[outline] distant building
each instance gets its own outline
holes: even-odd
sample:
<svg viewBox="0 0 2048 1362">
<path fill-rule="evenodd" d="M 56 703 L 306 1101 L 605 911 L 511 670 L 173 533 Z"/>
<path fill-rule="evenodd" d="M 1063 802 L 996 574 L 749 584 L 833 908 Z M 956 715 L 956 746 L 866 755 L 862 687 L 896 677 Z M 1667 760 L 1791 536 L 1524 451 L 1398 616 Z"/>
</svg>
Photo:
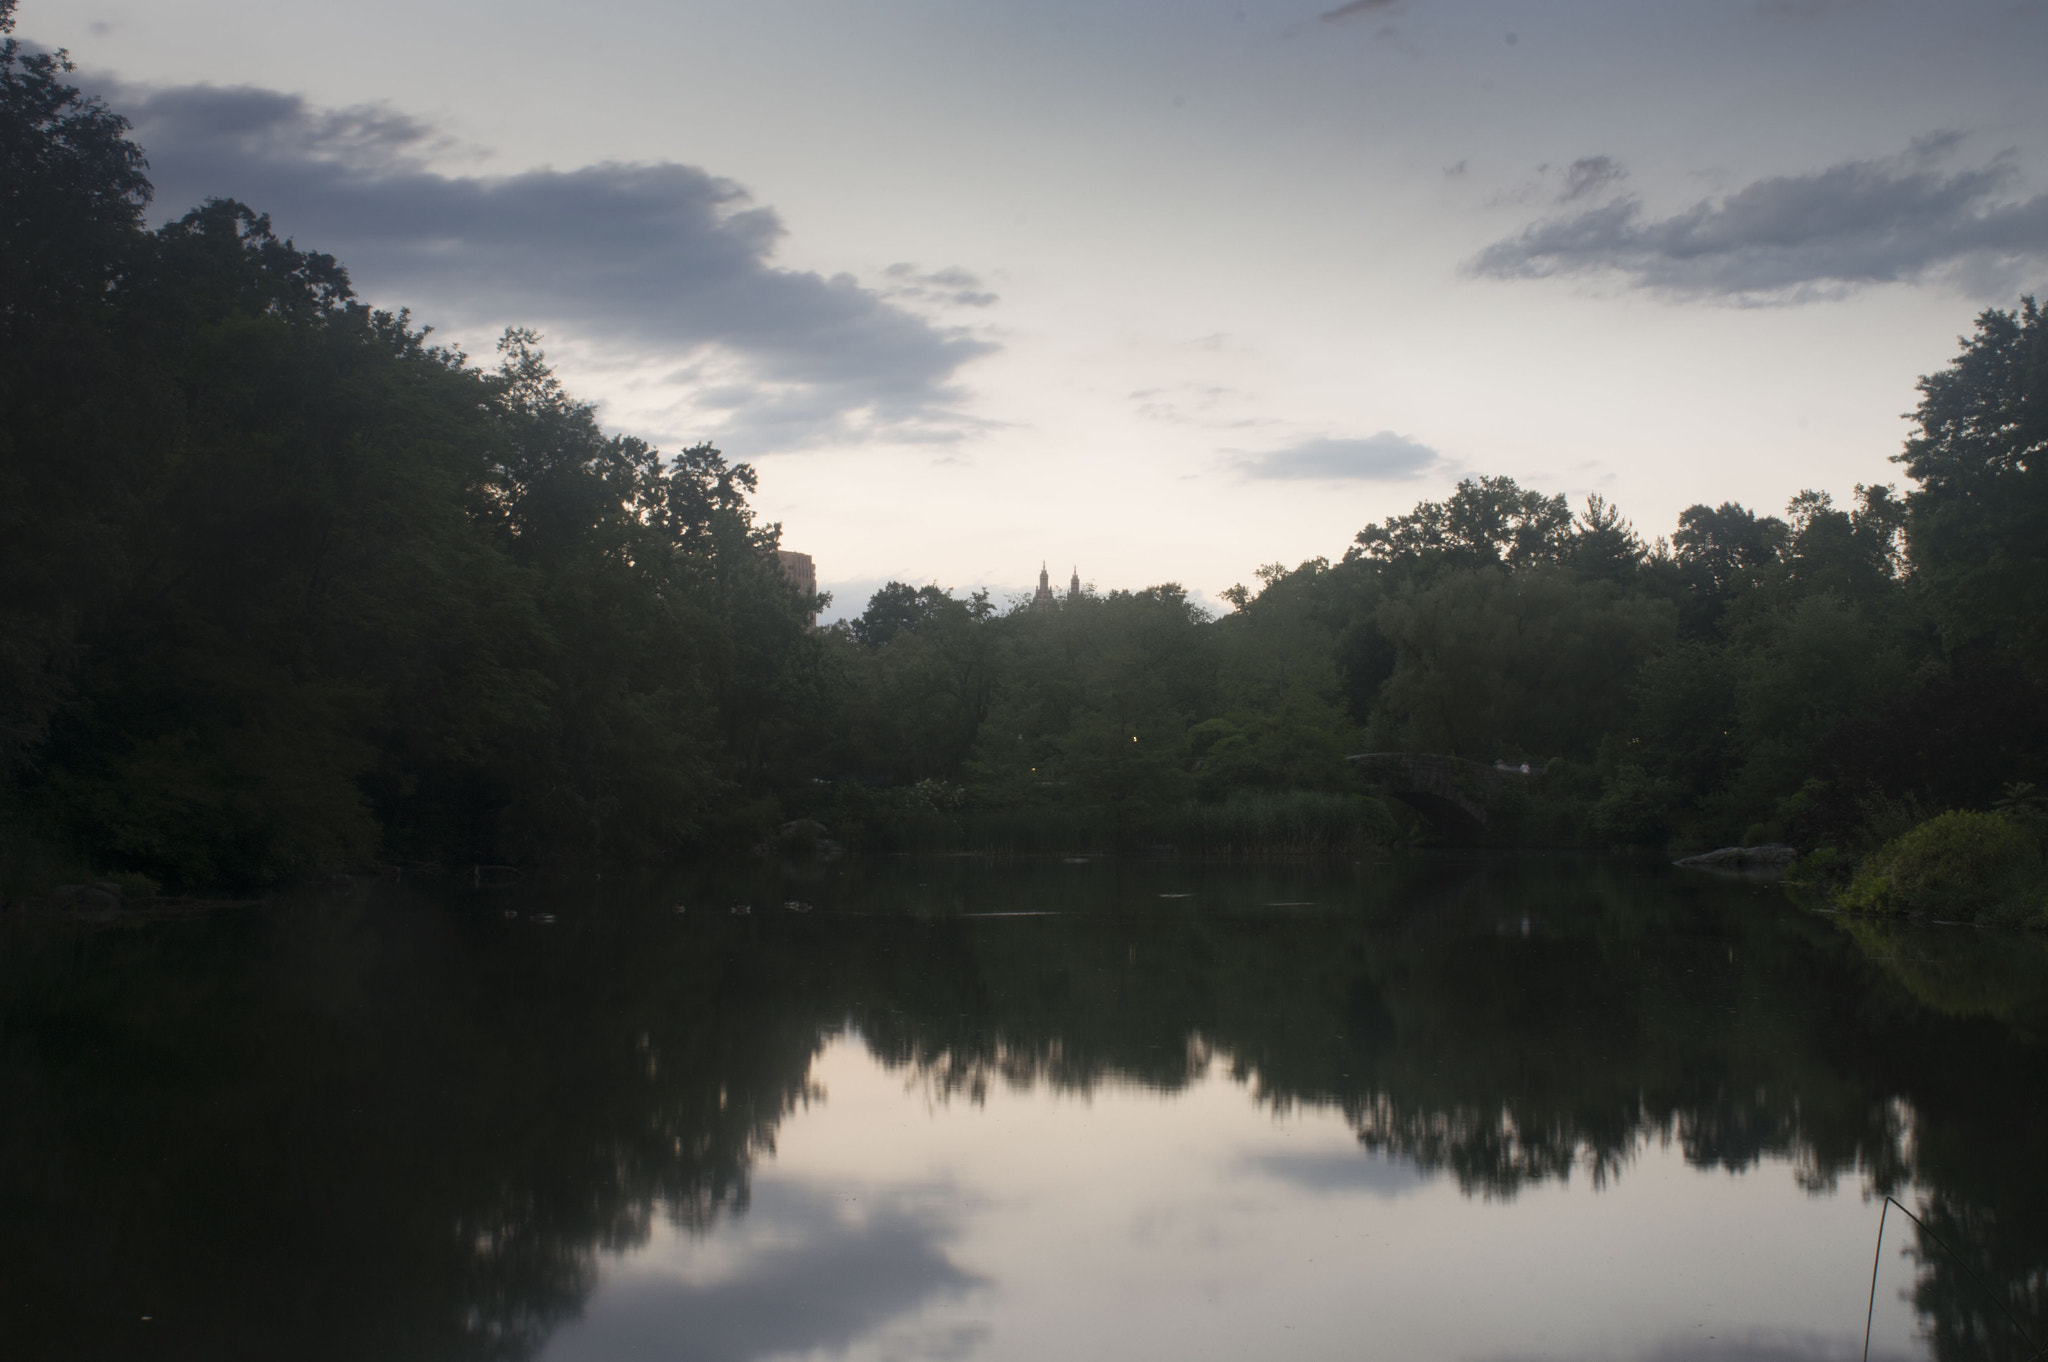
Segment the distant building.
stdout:
<svg viewBox="0 0 2048 1362">
<path fill-rule="evenodd" d="M 1049 573 L 1043 561 L 1037 588 L 1031 603 L 1031 609 L 1050 609 L 1057 605 L 1057 600 L 1049 584 Z"/>
<path fill-rule="evenodd" d="M 811 555 L 787 550 L 777 550 L 777 557 L 779 565 L 785 576 L 807 596 L 814 597 L 817 593 L 817 580 L 814 560 Z M 814 610 L 807 613 L 807 622 L 815 628 L 818 613 Z"/>
<path fill-rule="evenodd" d="M 1030 609 L 1055 609 L 1061 602 L 1051 587 L 1047 566 L 1042 562 L 1038 585 L 1031 602 Z M 1082 594 L 1077 565 L 1071 577 L 1067 597 L 1069 601 L 1078 600 Z"/>
</svg>

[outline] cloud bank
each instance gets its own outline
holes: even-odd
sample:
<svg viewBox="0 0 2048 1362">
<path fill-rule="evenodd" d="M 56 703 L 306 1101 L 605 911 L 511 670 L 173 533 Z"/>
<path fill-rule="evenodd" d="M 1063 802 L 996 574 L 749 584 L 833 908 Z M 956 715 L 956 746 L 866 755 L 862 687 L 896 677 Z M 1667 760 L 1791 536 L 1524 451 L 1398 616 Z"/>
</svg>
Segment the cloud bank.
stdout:
<svg viewBox="0 0 2048 1362">
<path fill-rule="evenodd" d="M 1470 276 L 1503 280 L 1610 274 L 1636 289 L 1743 304 L 1788 304 L 1837 297 L 1871 285 L 1943 278 L 1975 293 L 2008 293 L 2028 271 L 2048 264 L 2048 194 L 2016 199 L 2017 163 L 2009 151 L 1975 167 L 1949 168 L 1960 137 L 1943 133 L 1922 140 L 1898 157 L 1844 162 L 1809 174 L 1762 179 L 1664 218 L 1651 218 L 1634 196 L 1618 197 L 1572 214 L 1546 219 L 1487 247 L 1465 267 Z M 1605 157 L 1575 163 L 1566 198 L 1594 195 L 1625 172 Z"/>
<path fill-rule="evenodd" d="M 296 95 L 261 89 L 196 86 L 151 89 L 105 88 L 110 102 L 130 117 L 149 158 L 159 215 L 172 218 L 207 197 L 234 197 L 272 214 L 280 232 L 340 258 L 366 298 L 411 305 L 428 320 L 459 325 L 522 323 L 610 351 L 689 360 L 678 376 L 705 385 L 698 407 L 717 413 L 722 434 L 748 441 L 742 456 L 829 442 L 877 438 L 948 439 L 961 430 L 956 372 L 992 346 L 912 311 L 903 302 L 985 305 L 994 300 L 961 270 L 892 277 L 888 297 L 850 277 L 780 268 L 771 259 L 786 228 L 733 181 L 684 164 L 606 164 L 496 176 L 446 175 L 427 164 L 450 144 L 433 126 L 384 107 L 320 110 Z"/>
<path fill-rule="evenodd" d="M 1436 450 L 1389 430 L 1361 438 L 1313 438 L 1238 460 L 1237 467 L 1245 476 L 1261 479 L 1357 481 L 1407 481 L 1437 466 L 1442 461 Z"/>
</svg>

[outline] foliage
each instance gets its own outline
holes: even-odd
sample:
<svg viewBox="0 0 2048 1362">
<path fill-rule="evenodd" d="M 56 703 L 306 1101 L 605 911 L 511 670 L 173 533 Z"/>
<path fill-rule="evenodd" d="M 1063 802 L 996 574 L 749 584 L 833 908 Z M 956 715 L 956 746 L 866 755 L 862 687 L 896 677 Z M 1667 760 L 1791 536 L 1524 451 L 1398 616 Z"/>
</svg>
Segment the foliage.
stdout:
<svg viewBox="0 0 2048 1362">
<path fill-rule="evenodd" d="M 1618 765 L 1605 783 L 1591 810 L 1589 822 L 1594 837 L 1605 844 L 1627 846 L 1661 846 L 1669 836 L 1678 792 L 1673 783 L 1650 776 L 1638 763 L 1626 762 Z"/>
<path fill-rule="evenodd" d="M 2048 922 L 2048 878 L 2042 874 L 2040 843 L 2032 833 L 2002 814 L 1951 810 L 1923 823 L 1886 844 L 1868 858 L 1837 902 L 1853 912 L 1937 917 L 1956 921 Z"/>
<path fill-rule="evenodd" d="M 63 79 L 76 69 L 67 52 L 32 52 L 11 36 L 0 36 L 0 333 L 12 342 L 44 328 L 61 328 L 68 310 L 94 301 L 106 291 L 109 266 L 118 261 L 139 226 L 150 193 L 142 151 L 125 137 L 129 124 L 97 98 L 87 97 Z M 15 0 L 0 0 L 0 35 L 13 34 Z"/>
<path fill-rule="evenodd" d="M 801 783 L 795 752 L 814 748 L 820 650 L 773 556 L 778 531 L 753 520 L 754 473 L 704 445 L 672 457 L 599 428 L 593 410 L 564 393 L 531 332 L 509 331 L 494 370 L 432 345 L 409 318 L 362 307 L 337 261 L 278 238 L 265 215 L 216 199 L 154 233 L 140 228 L 141 159 L 116 116 L 62 85 L 63 59 L 24 52 L 10 42 L 0 60 L 0 122 L 7 194 L 25 196 L 0 263 L 0 792 L 11 842 L 38 837 L 99 869 L 141 872 L 172 886 L 243 884 L 329 872 L 384 856 L 500 861 L 660 859 L 717 835 L 734 807 L 776 822 L 775 793 Z"/>
<path fill-rule="evenodd" d="M 1921 379 L 1918 431 L 1897 459 L 1920 485 L 1907 499 L 1907 537 L 1912 560 L 1925 574 L 1936 618 L 1950 647 L 1981 643 L 2011 650 L 2037 672 L 2048 665 L 2048 320 L 2030 296 L 2012 313 L 1989 308 L 1976 319 L 1976 332 L 1962 342 L 1962 352 L 1947 369 Z"/>
<path fill-rule="evenodd" d="M 1510 573 L 1485 569 L 1454 570 L 1425 585 L 1406 585 L 1381 607 L 1378 624 L 1397 649 L 1396 667 L 1381 689 L 1382 718 L 1399 736 L 1399 747 L 1477 758 L 1545 759 L 1555 755 L 1590 755 L 1625 704 L 1630 680 L 1642 662 L 1669 644 L 1674 612 L 1662 601 L 1626 594 L 1608 582 L 1581 580 L 1559 569 L 1545 567 Z"/>
<path fill-rule="evenodd" d="M 1486 477 L 1463 480 L 1446 502 L 1420 502 L 1413 512 L 1360 530 L 1346 560 L 1419 566 L 1423 568 L 1520 567 L 1555 562 L 1567 555 L 1572 542 L 1573 518 L 1565 498 L 1523 489 L 1509 477 Z"/>
</svg>

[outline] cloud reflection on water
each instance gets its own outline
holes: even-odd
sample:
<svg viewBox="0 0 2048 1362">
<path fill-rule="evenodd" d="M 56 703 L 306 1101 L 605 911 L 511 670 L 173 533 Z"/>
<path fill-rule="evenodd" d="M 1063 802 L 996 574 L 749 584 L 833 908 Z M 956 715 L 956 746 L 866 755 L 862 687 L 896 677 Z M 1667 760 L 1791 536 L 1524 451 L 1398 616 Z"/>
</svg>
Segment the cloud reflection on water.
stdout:
<svg viewBox="0 0 2048 1362">
<path fill-rule="evenodd" d="M 748 1215 L 719 1240 L 674 1237 L 615 1266 L 580 1321 L 558 1332 L 543 1355 L 547 1362 L 595 1362 L 626 1357 L 659 1357 L 680 1362 L 727 1362 L 820 1350 L 838 1354 L 924 1306 L 966 1295 L 989 1284 L 954 1264 L 944 1249 L 956 1230 L 954 1216 L 922 1189 L 900 1188 L 850 1197 L 797 1178 L 773 1177 L 756 1182 Z M 963 1356 L 978 1338 L 956 1327 L 926 1342 L 945 1355 Z"/>
<path fill-rule="evenodd" d="M 1731 1338 L 1687 1336 L 1671 1338 L 1629 1358 L 1627 1362 L 1856 1362 L 1864 1357 L 1861 1335 L 1823 1335 L 1762 1331 Z M 1542 1351 L 1501 1356 L 1487 1362 L 1555 1362 L 1567 1356 L 1577 1359 L 1584 1355 Z M 1878 1362 L 1913 1362 L 1910 1355 L 1874 1346 L 1868 1356 Z"/>
<path fill-rule="evenodd" d="M 1387 1201 L 1415 1191 L 1430 1181 L 1432 1176 L 1410 1161 L 1368 1151 L 1264 1153 L 1247 1157 L 1243 1166 L 1304 1191 L 1319 1194 L 1350 1192 L 1364 1192 Z"/>
</svg>

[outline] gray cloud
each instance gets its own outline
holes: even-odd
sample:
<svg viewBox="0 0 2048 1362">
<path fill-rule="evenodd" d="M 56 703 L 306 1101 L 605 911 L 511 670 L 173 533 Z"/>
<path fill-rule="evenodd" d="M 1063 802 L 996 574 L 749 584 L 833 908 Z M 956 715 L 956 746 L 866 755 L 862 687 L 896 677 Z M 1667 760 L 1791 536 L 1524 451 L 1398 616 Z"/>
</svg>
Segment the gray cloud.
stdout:
<svg viewBox="0 0 2048 1362">
<path fill-rule="evenodd" d="M 2011 195 L 2018 168 L 2009 151 L 1980 166 L 1945 169 L 1960 139 L 1952 133 L 1923 139 L 1899 157 L 1846 162 L 1810 174 L 1763 179 L 1665 218 L 1650 218 L 1633 195 L 1534 225 L 1486 248 L 1466 266 L 1470 275 L 1506 279 L 1613 273 L 1636 288 L 1743 303 L 1797 303 L 1844 294 L 1869 285 L 1944 277 L 1980 293 L 2009 292 L 2025 270 L 2048 262 L 2048 194 L 2018 200 Z"/>
<path fill-rule="evenodd" d="M 1798 19 L 1819 19 L 1869 7 L 1871 0 L 1758 0 L 1752 7 L 1752 13 L 1771 18 Z"/>
<path fill-rule="evenodd" d="M 1264 453 L 1241 458 L 1236 465 L 1246 476 L 1263 479 L 1372 481 L 1404 481 L 1415 477 L 1440 463 L 1440 455 L 1431 448 L 1388 430 L 1359 439 L 1312 438 Z"/>
<path fill-rule="evenodd" d="M 779 268 L 771 260 L 785 227 L 772 209 L 755 205 L 738 184 L 681 163 L 609 164 L 499 176 L 449 175 L 430 168 L 426 159 L 453 149 L 435 127 L 384 107 L 319 110 L 297 96 L 265 89 L 202 86 L 109 90 L 110 100 L 134 121 L 166 217 L 211 196 L 235 197 L 272 214 L 279 230 L 341 259 L 367 298 L 408 303 L 431 321 L 458 324 L 532 323 L 565 337 L 648 354 L 705 355 L 719 360 L 727 432 L 743 431 L 753 446 L 734 450 L 744 457 L 831 440 L 950 437 L 961 428 L 955 373 L 992 346 L 927 320 L 853 278 Z M 950 287 L 953 302 L 977 302 L 971 275 L 943 270 L 908 281 L 925 295 Z"/>
<path fill-rule="evenodd" d="M 558 1333 L 542 1355 L 547 1362 L 579 1362 L 630 1356 L 662 1357 L 684 1362 L 725 1362 L 819 1351 L 838 1354 L 887 1325 L 934 1301 L 960 1296 L 986 1283 L 954 1266 L 942 1247 L 953 1232 L 951 1222 L 909 1198 L 883 1193 L 855 1219 L 845 1214 L 838 1198 L 810 1185 L 769 1178 L 756 1184 L 747 1227 L 766 1239 L 766 1246 L 744 1255 L 736 1272 L 707 1283 L 643 1277 L 607 1287 L 586 1304 L 586 1318 Z M 974 1338 L 951 1339 L 953 1356 Z"/>
<path fill-rule="evenodd" d="M 1596 193 L 1608 185 L 1626 178 L 1628 173 L 1622 165 L 1609 156 L 1600 155 L 1576 159 L 1566 168 L 1564 188 L 1558 196 L 1558 202 L 1572 202 Z"/>
<path fill-rule="evenodd" d="M 1390 11 L 1398 7 L 1402 0 L 1351 0 L 1351 2 L 1320 14 L 1319 20 L 1326 23 L 1339 22 L 1352 18 Z"/>
<path fill-rule="evenodd" d="M 1236 415 L 1253 405 L 1252 395 L 1242 389 L 1223 384 L 1199 382 L 1184 382 L 1178 384 L 1135 390 L 1128 394 L 1137 414 L 1151 420 L 1214 429 L 1244 429 L 1275 424 L 1271 417 Z M 1197 343 L 1200 348 L 1217 349 L 1216 345 Z"/>
<path fill-rule="evenodd" d="M 938 305 L 985 307 L 999 301 L 999 295 L 984 288 L 979 277 L 963 269 L 952 267 L 925 273 L 910 263 L 897 263 L 886 268 L 883 273 L 888 283 L 884 290 L 885 296 Z"/>
</svg>

